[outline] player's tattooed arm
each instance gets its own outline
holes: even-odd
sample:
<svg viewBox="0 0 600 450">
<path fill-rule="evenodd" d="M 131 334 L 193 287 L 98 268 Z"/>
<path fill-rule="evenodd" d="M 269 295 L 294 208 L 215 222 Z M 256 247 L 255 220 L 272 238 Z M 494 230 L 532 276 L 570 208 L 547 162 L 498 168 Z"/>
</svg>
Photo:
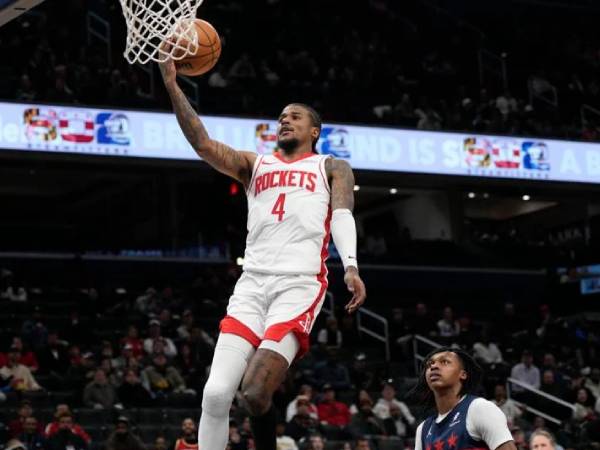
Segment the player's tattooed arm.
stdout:
<svg viewBox="0 0 600 450">
<path fill-rule="evenodd" d="M 337 209 L 345 209 L 353 211 L 354 205 L 354 176 L 350 165 L 345 161 L 328 158 L 325 162 L 325 168 L 331 187 L 331 208 L 334 212 Z M 363 304 L 366 298 L 366 289 L 364 283 L 360 277 L 357 268 L 349 264 L 345 270 L 344 281 L 349 291 L 352 295 L 351 300 L 346 304 L 345 309 L 348 313 L 353 313 Z M 352 223 L 354 230 L 354 221 Z"/>
<path fill-rule="evenodd" d="M 250 182 L 253 167 L 256 157 L 256 153 L 238 151 L 221 142 L 211 139 L 205 127 L 183 92 L 177 85 L 175 67 L 173 61 L 168 61 L 159 65 L 167 91 L 170 97 L 177 120 L 187 140 L 200 157 L 217 170 L 239 181 L 247 187 Z"/>
<path fill-rule="evenodd" d="M 346 161 L 329 158 L 325 161 L 326 172 L 331 185 L 331 206 L 332 210 L 339 209 L 348 209 L 353 212 L 354 204 L 354 176 L 350 166 Z"/>
</svg>

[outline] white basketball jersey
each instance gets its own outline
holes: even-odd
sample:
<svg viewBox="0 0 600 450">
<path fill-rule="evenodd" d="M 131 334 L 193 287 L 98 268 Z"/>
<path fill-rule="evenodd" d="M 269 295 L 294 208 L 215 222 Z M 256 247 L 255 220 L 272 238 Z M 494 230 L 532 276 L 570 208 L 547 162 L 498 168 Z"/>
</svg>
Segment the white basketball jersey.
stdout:
<svg viewBox="0 0 600 450">
<path fill-rule="evenodd" d="M 326 274 L 325 260 L 328 256 L 329 230 L 331 216 L 330 203 L 330 189 L 324 165 L 328 156 L 310 154 L 291 162 L 283 161 L 278 154 L 259 156 L 255 161 L 252 178 L 247 191 L 248 206 L 247 237 L 244 261 L 244 270 L 270 274 L 304 274 L 311 275 Z"/>
</svg>

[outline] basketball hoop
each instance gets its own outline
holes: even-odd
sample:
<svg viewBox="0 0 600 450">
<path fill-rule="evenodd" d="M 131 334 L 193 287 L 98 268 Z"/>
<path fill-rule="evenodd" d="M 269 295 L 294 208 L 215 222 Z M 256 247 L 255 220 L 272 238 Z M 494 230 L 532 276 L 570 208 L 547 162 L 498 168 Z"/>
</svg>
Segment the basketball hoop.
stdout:
<svg viewBox="0 0 600 450">
<path fill-rule="evenodd" d="M 131 64 L 138 63 L 145 64 L 150 61 L 163 62 L 168 59 L 179 60 L 198 51 L 198 37 L 193 20 L 196 16 L 196 11 L 204 0 L 120 0 L 127 27 L 127 37 L 124 57 Z M 172 45 L 166 49 L 162 44 L 168 40 Z"/>
</svg>

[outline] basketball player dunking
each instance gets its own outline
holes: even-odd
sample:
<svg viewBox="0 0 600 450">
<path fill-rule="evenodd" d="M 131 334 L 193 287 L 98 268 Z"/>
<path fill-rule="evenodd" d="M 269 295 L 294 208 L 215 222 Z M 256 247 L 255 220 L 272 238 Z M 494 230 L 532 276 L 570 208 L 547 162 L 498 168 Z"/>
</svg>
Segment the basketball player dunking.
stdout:
<svg viewBox="0 0 600 450">
<path fill-rule="evenodd" d="M 174 63 L 170 61 L 160 64 L 162 76 L 182 131 L 199 156 L 217 170 L 234 178 L 245 186 L 248 204 L 248 231 L 243 272 L 229 301 L 226 317 L 222 320 L 209 377 L 204 389 L 199 430 L 199 450 L 225 450 L 228 437 L 228 415 L 232 401 L 241 381 L 243 394 L 249 410 L 257 450 L 276 450 L 276 419 L 271 397 L 284 379 L 289 365 L 308 350 L 309 334 L 322 305 L 327 286 L 327 270 L 325 265 L 330 232 L 341 257 L 345 271 L 344 280 L 353 297 L 345 308 L 348 313 L 356 311 L 365 300 L 366 290 L 357 270 L 356 251 L 356 228 L 352 213 L 354 179 L 351 167 L 345 162 L 317 154 L 314 149 L 321 130 L 321 121 L 317 112 L 307 105 L 291 104 L 284 108 L 278 119 L 278 151 L 272 155 L 258 155 L 251 152 L 237 151 L 220 142 L 211 139 L 198 116 L 177 84 Z"/>
<path fill-rule="evenodd" d="M 416 433 L 415 450 L 516 450 L 504 413 L 493 403 L 483 398 L 475 396 L 481 379 L 482 370 L 469 354 L 461 350 L 449 348 L 442 348 L 434 351 L 425 358 L 425 364 L 417 385 L 411 395 L 427 408 L 438 410 L 418 426 Z"/>
</svg>

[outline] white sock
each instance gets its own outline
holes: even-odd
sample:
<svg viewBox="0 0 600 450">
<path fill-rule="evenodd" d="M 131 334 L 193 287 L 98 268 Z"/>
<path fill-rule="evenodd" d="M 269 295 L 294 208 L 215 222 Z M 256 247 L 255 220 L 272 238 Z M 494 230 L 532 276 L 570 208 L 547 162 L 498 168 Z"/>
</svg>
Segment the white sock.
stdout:
<svg viewBox="0 0 600 450">
<path fill-rule="evenodd" d="M 241 337 L 228 333 L 220 333 L 215 349 L 209 377 L 204 388 L 202 411 L 198 433 L 199 448 L 203 450 L 225 450 L 229 436 L 229 412 L 234 396 L 237 391 L 250 359 L 255 351 L 254 346 Z"/>
</svg>

